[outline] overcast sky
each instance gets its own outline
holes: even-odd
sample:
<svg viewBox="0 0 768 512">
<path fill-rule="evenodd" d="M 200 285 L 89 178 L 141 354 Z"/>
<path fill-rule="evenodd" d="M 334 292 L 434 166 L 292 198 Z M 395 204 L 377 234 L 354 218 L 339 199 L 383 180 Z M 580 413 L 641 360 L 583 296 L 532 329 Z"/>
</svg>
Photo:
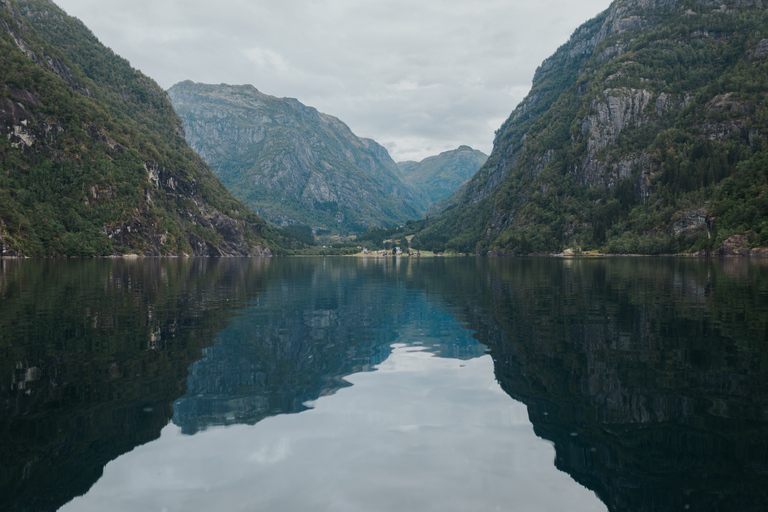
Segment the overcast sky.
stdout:
<svg viewBox="0 0 768 512">
<path fill-rule="evenodd" d="M 492 150 L 493 134 L 530 89 L 533 73 L 542 60 L 552 54 L 584 22 L 610 6 L 609 0 L 217 0 L 53 0 L 64 10 L 82 20 L 103 42 L 165 88 L 185 79 L 206 83 L 251 84 L 264 93 L 279 97 L 292 97 L 344 121 L 358 136 L 372 138 L 385 146 L 396 161 L 417 160 L 466 144 L 488 153 Z"/>
</svg>

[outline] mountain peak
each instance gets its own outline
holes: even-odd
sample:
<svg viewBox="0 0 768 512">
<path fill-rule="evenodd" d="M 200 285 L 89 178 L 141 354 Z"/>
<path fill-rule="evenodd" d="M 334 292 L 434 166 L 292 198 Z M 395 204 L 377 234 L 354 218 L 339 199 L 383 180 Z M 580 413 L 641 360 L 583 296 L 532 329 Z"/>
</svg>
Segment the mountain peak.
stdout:
<svg viewBox="0 0 768 512">
<path fill-rule="evenodd" d="M 437 202 L 451 195 L 459 188 L 462 183 L 475 174 L 480 167 L 485 163 L 488 157 L 480 151 L 475 150 L 468 146 L 462 144 L 457 149 L 443 152 L 438 155 L 425 158 L 420 162 L 399 162 L 398 166 L 402 175 L 406 182 L 424 191 L 429 198 L 431 203 Z"/>
<path fill-rule="evenodd" d="M 254 89 L 234 89 L 230 86 L 195 84 L 194 86 L 172 87 L 169 94 L 183 122 L 188 141 L 236 195 L 271 221 L 281 225 L 303 223 L 318 231 L 337 233 L 361 232 L 369 227 L 395 225 L 417 218 L 426 210 L 426 198 L 401 180 L 398 169 L 385 148 L 372 140 L 358 137 L 342 121 L 291 98 L 277 98 L 259 93 Z"/>
</svg>

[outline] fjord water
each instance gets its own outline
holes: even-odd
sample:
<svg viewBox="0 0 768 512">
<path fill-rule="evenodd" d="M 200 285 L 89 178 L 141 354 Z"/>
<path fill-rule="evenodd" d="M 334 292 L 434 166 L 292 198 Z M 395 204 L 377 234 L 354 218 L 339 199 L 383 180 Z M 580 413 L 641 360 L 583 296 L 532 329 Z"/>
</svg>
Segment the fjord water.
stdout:
<svg viewBox="0 0 768 512">
<path fill-rule="evenodd" d="M 0 261 L 0 510 L 569 510 L 765 510 L 768 497 L 768 265 L 744 260 L 707 261 L 620 258 L 593 260 L 527 259 L 410 259 L 296 258 L 265 260 Z"/>
</svg>

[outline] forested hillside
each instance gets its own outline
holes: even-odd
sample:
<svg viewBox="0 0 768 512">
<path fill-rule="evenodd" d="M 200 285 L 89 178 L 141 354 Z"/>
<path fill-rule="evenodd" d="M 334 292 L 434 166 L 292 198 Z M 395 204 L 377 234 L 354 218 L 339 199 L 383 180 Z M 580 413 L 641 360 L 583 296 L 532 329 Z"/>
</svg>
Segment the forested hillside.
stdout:
<svg viewBox="0 0 768 512">
<path fill-rule="evenodd" d="M 609 9 L 578 29 L 569 41 L 539 67 L 529 94 L 498 131 L 490 159 L 440 217 L 432 218 L 414 240 L 422 246 L 439 250 L 524 254 L 558 252 L 568 248 L 620 253 L 764 254 L 757 248 L 768 246 L 768 13 L 760 0 L 616 0 Z"/>
<path fill-rule="evenodd" d="M 70 17 L 49 0 L 3 0 L 0 4 L 0 256 L 101 256 L 117 254 L 166 255 L 248 255 L 268 253 L 275 236 L 262 220 L 229 194 L 207 165 L 186 145 L 181 125 L 164 90 L 102 44 L 79 20 Z"/>
</svg>

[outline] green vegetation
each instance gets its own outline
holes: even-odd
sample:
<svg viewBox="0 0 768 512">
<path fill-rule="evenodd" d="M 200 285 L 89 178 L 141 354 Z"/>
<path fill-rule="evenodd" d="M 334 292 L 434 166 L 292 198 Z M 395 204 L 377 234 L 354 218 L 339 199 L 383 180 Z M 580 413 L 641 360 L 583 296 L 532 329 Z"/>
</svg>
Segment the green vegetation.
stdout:
<svg viewBox="0 0 768 512">
<path fill-rule="evenodd" d="M 164 92 L 155 82 L 130 67 L 129 63 L 104 47 L 80 21 L 70 17 L 47 0 L 11 0 L 0 7 L 0 218 L 0 253 L 33 256 L 102 256 L 124 253 L 149 254 L 248 254 L 255 246 L 275 245 L 276 233 L 232 196 L 182 138 L 181 124 Z"/>
<path fill-rule="evenodd" d="M 604 252 L 649 254 L 715 252 L 733 235 L 745 235 L 748 249 L 768 245 L 768 48 L 768 15 L 763 9 L 734 5 L 716 12 L 699 1 L 686 1 L 672 8 L 641 8 L 620 12 L 627 2 L 617 1 L 609 10 L 577 30 L 573 38 L 539 68 L 531 92 L 497 133 L 494 154 L 468 185 L 414 240 L 431 250 L 528 254 L 558 252 L 570 247 Z"/>
</svg>

